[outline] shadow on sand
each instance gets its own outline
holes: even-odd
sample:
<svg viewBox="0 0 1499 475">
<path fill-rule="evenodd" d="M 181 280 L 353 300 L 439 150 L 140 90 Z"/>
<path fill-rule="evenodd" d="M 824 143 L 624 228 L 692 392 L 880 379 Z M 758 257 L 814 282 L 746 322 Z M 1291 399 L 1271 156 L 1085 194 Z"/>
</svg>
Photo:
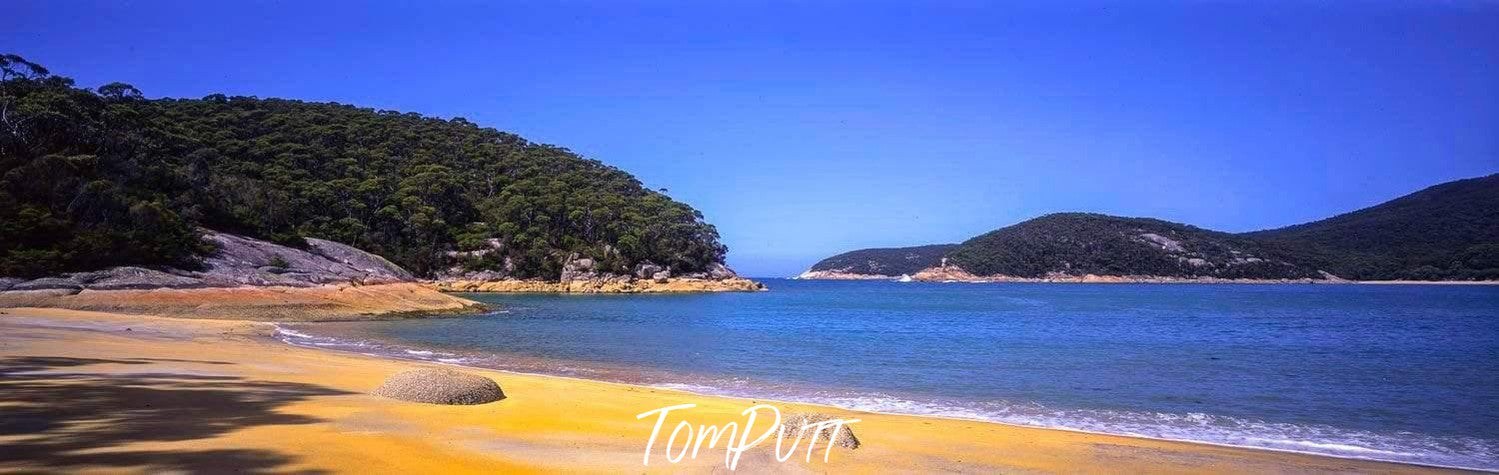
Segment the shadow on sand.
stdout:
<svg viewBox="0 0 1499 475">
<path fill-rule="evenodd" d="M 103 359 L 25 356 L 0 359 L 0 470 L 7 466 L 28 470 L 73 472 L 83 469 L 207 472 L 286 473 L 294 457 L 260 449 L 177 450 L 133 450 L 123 445 L 138 442 L 170 442 L 211 438 L 239 429 L 257 426 L 316 423 L 321 419 L 276 412 L 279 407 L 315 396 L 347 394 L 347 392 L 310 384 L 248 380 L 233 376 L 148 372 L 121 372 L 116 374 L 81 372 L 80 367 L 105 364 L 128 365 L 149 365 L 160 361 L 149 359 Z M 176 361 L 185 363 L 228 364 L 219 361 Z"/>
</svg>

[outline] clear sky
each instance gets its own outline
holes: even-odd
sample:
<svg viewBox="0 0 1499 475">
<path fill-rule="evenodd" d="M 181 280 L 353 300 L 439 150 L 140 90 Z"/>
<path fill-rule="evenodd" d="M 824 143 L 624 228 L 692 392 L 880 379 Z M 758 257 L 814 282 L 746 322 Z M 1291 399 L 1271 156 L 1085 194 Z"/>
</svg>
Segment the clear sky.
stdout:
<svg viewBox="0 0 1499 475">
<path fill-rule="evenodd" d="M 213 93 L 330 101 L 467 119 L 613 164 L 703 211 L 730 248 L 730 264 L 748 276 L 794 275 L 822 257 L 854 248 L 951 242 L 1052 211 L 1087 211 L 1162 218 L 1227 231 L 1246 231 L 1307 221 L 1370 205 L 1438 182 L 1499 172 L 1499 3 L 1491 2 L 1089 2 L 1068 4 L 963 2 L 679 2 L 430 2 L 432 6 L 307 2 L 8 1 L 0 5 L 0 51 L 14 52 L 92 88 L 115 80 L 133 84 L 152 97 L 199 97 Z"/>
</svg>

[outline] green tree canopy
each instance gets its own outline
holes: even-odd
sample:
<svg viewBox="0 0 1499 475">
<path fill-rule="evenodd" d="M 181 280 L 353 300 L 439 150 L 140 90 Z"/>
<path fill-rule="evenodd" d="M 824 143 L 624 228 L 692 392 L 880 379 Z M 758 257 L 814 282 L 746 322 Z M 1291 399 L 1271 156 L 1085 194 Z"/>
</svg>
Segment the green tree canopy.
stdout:
<svg viewBox="0 0 1499 475">
<path fill-rule="evenodd" d="M 416 272 L 430 274 L 452 264 L 444 252 L 500 246 L 457 264 L 473 270 L 512 268 L 517 277 L 556 277 L 563 259 L 577 252 L 622 273 L 643 260 L 669 266 L 678 272 L 694 272 L 723 261 L 726 249 L 698 210 L 645 187 L 628 173 L 551 145 L 539 144 L 459 118 L 449 120 L 346 105 L 214 94 L 200 99 L 147 99 L 133 86 L 113 82 L 92 92 L 15 55 L 0 56 L 0 270 L 2 275 L 34 275 L 126 264 L 188 266 L 207 251 L 194 232 L 196 225 L 301 246 L 301 237 L 319 237 L 348 243 L 384 256 Z"/>
</svg>

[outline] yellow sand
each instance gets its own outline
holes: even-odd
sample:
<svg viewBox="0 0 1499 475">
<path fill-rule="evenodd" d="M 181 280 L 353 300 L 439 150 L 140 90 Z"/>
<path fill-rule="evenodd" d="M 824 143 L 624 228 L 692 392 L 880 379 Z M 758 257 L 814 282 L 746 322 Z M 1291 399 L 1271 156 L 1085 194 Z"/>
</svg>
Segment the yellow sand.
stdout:
<svg viewBox="0 0 1499 475">
<path fill-rule="evenodd" d="M 724 451 L 704 449 L 696 459 L 668 465 L 659 439 L 649 467 L 642 465 L 642 454 L 653 420 L 636 420 L 636 414 L 669 405 L 696 403 L 685 415 L 694 424 L 744 423 L 739 413 L 754 402 L 610 383 L 474 370 L 499 382 L 508 399 L 479 406 L 443 406 L 395 401 L 365 394 L 389 375 L 418 363 L 293 347 L 268 339 L 269 325 L 239 321 L 186 320 L 51 309 L 0 309 L 0 460 L 0 471 L 187 471 L 415 473 L 451 473 L 562 470 L 572 472 L 722 472 Z M 1433 470 L 1421 467 L 943 419 L 876 414 L 780 404 L 781 410 L 812 410 L 863 419 L 852 427 L 864 446 L 856 450 L 835 449 L 825 464 L 820 449 L 812 461 L 775 462 L 766 448 L 750 451 L 739 464 L 742 472 L 1090 472 L 1140 473 L 1413 472 Z"/>
</svg>

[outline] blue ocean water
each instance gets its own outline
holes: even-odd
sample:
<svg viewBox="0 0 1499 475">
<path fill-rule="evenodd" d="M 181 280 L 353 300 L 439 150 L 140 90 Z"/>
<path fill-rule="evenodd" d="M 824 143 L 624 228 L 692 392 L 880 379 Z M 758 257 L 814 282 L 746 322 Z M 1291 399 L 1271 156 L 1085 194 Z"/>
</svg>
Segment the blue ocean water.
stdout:
<svg viewBox="0 0 1499 475">
<path fill-rule="evenodd" d="M 679 295 L 555 295 L 465 294 L 495 305 L 499 311 L 470 317 L 286 327 L 288 341 L 464 364 L 682 388 L 706 393 L 824 403 L 857 409 L 961 417 L 1009 423 L 1482 469 L 1499 469 L 1499 286 L 1351 285 L 972 284 L 767 280 L 771 292 Z"/>
</svg>

